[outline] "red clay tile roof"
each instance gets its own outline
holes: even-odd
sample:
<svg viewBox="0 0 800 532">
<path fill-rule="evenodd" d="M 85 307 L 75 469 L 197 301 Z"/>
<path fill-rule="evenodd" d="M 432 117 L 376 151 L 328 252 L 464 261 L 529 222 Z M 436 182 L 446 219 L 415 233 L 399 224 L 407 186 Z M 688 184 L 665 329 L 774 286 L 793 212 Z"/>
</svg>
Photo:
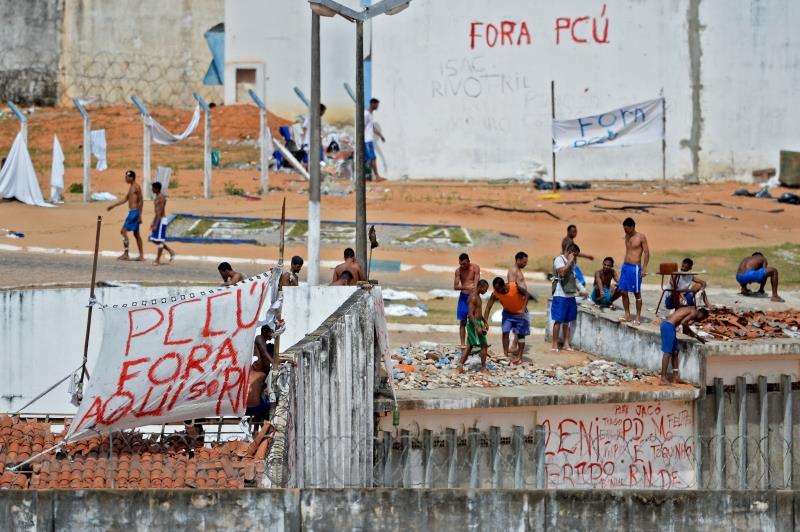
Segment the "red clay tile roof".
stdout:
<svg viewBox="0 0 800 532">
<path fill-rule="evenodd" d="M 51 452 L 34 461 L 19 472 L 7 471 L 5 466 L 13 466 L 58 443 L 64 434 L 53 434 L 49 423 L 39 421 L 23 420 L 0 414 L 0 489 L 105 488 L 139 489 L 156 488 L 240 488 L 256 486 L 263 477 L 266 468 L 265 457 L 272 440 L 268 435 L 272 427 L 266 422 L 253 441 L 229 441 L 207 446 L 184 435 L 173 435 L 150 438 L 138 433 L 113 434 L 110 455 L 108 436 L 89 439 L 67 445 L 61 453 Z"/>
<path fill-rule="evenodd" d="M 738 312 L 727 308 L 714 308 L 709 310 L 709 318 L 700 323 L 700 327 L 717 339 L 732 339 L 751 340 L 759 338 L 779 337 L 785 337 L 784 329 L 797 330 L 800 326 L 800 311 L 792 309 L 784 311 L 742 311 Z"/>
</svg>

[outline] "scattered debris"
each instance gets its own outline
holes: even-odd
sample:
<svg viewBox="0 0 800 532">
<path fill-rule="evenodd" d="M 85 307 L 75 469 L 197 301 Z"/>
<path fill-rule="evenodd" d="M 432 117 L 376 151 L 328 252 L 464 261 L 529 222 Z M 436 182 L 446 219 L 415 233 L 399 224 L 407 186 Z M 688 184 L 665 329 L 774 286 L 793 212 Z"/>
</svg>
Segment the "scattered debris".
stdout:
<svg viewBox="0 0 800 532">
<path fill-rule="evenodd" d="M 749 311 L 737 312 L 729 308 L 723 307 L 710 309 L 710 317 L 700 324 L 700 328 L 717 339 L 730 340 L 749 340 L 761 338 L 799 337 L 798 330 L 800 326 L 800 311 L 791 309 L 784 311 Z"/>
<path fill-rule="evenodd" d="M 649 209 L 653 208 L 657 208 L 660 206 L 653 204 L 645 204 L 643 205 L 626 205 L 618 207 L 614 206 L 594 205 L 594 209 L 627 211 L 631 210 L 641 212 L 649 213 Z"/>
<path fill-rule="evenodd" d="M 713 213 L 708 213 L 698 210 L 692 210 L 688 212 L 701 214 L 709 216 L 715 217 L 726 220 L 737 221 L 738 219 L 737 217 L 729 216 L 721 214 Z"/>
<path fill-rule="evenodd" d="M 399 304 L 390 304 L 383 309 L 386 316 L 401 317 L 407 316 L 414 317 L 423 317 L 427 316 L 427 311 L 419 306 L 415 307 Z"/>
<path fill-rule="evenodd" d="M 476 371 L 481 368 L 479 356 L 471 355 L 465 363 L 466 373 L 460 374 L 454 370 L 461 353 L 455 346 L 425 342 L 396 348 L 391 356 L 393 361 L 392 374 L 399 389 L 417 389 L 424 390 L 442 388 L 515 386 L 524 385 L 618 385 L 623 382 L 640 381 L 656 375 L 652 372 L 629 367 L 606 360 L 595 360 L 586 364 L 567 367 L 560 366 L 540 368 L 526 361 L 517 366 L 511 365 L 508 359 L 489 350 L 487 361 L 488 374 Z"/>
<path fill-rule="evenodd" d="M 542 213 L 547 214 L 552 217 L 558 220 L 562 220 L 560 217 L 545 209 L 524 209 L 512 208 L 500 207 L 486 204 L 482 204 L 475 207 L 479 209 L 486 208 L 506 212 L 531 213 Z"/>
<path fill-rule="evenodd" d="M 788 192 L 783 192 L 777 200 L 779 203 L 783 203 L 795 205 L 800 205 L 800 195 L 795 194 Z M 781 208 L 781 213 L 783 210 Z"/>
<path fill-rule="evenodd" d="M 116 201 L 118 197 L 113 194 L 108 192 L 95 192 L 90 195 L 90 199 L 93 201 Z"/>
<path fill-rule="evenodd" d="M 405 300 L 417 300 L 420 298 L 412 292 L 404 291 L 400 291 L 389 288 L 383 288 L 382 291 L 382 297 L 384 301 Z"/>
</svg>

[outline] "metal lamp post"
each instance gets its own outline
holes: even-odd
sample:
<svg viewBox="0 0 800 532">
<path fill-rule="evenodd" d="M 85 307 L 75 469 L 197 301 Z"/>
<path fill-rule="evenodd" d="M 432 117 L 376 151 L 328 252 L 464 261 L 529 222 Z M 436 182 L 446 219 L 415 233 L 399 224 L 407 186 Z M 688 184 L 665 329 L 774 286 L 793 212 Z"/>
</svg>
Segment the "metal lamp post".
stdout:
<svg viewBox="0 0 800 532">
<path fill-rule="evenodd" d="M 313 265 L 312 257 L 319 257 L 320 233 L 319 210 L 320 184 L 319 161 L 320 103 L 319 99 L 320 83 L 319 17 L 341 16 L 356 25 L 356 122 L 355 171 L 356 211 L 355 215 L 356 233 L 356 258 L 364 268 L 367 262 L 366 182 L 365 180 L 364 105 L 363 34 L 363 23 L 381 14 L 394 15 L 407 8 L 412 0 L 383 0 L 360 11 L 353 10 L 332 0 L 308 0 L 312 11 L 311 92 L 311 142 L 309 158 L 309 167 L 311 174 L 308 239 L 309 243 L 309 284 L 311 284 L 313 268 L 316 268 L 318 277 L 319 264 Z M 316 220 L 312 220 L 312 208 L 316 208 Z M 312 242 L 316 249 L 312 251 Z"/>
</svg>

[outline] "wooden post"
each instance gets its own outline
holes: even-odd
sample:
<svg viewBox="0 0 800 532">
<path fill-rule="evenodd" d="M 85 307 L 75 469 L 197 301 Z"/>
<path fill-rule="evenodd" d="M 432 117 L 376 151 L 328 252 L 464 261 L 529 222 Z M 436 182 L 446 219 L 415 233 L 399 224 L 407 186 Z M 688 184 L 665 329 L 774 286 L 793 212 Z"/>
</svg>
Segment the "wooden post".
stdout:
<svg viewBox="0 0 800 532">
<path fill-rule="evenodd" d="M 91 321 L 95 297 L 95 289 L 97 265 L 99 249 L 99 242 L 102 220 L 102 216 L 97 216 L 96 234 L 93 261 L 90 289 L 90 303 L 88 308 L 83 355 L 83 361 L 80 380 L 80 389 L 78 393 L 81 394 L 82 392 L 84 378 L 87 372 L 86 366 L 88 358 L 88 350 L 91 326 Z"/>
<path fill-rule="evenodd" d="M 552 178 L 553 192 L 556 192 L 557 187 L 556 166 L 556 153 L 553 149 L 553 143 L 554 139 L 551 138 L 552 166 Z M 551 80 L 551 113 L 552 121 L 555 121 L 555 99 L 554 84 L 554 80 Z M 551 125 L 551 134 L 552 136 L 552 123 Z"/>
</svg>

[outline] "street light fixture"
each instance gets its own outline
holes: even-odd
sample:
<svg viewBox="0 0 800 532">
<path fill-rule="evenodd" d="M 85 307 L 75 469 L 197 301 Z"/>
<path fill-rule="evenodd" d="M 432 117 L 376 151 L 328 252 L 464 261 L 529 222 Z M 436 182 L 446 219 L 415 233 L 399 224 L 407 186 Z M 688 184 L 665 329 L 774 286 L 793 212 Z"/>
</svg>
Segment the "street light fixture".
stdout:
<svg viewBox="0 0 800 532">
<path fill-rule="evenodd" d="M 412 0 L 383 0 L 360 11 L 356 11 L 332 0 L 308 0 L 312 13 L 311 58 L 311 115 L 310 119 L 311 139 L 309 158 L 310 182 L 309 195 L 308 246 L 309 263 L 308 280 L 310 285 L 318 284 L 319 275 L 320 215 L 320 58 L 319 17 L 340 16 L 356 24 L 356 122 L 355 126 L 356 140 L 355 144 L 356 242 L 356 258 L 366 272 L 367 262 L 367 241 L 364 119 L 363 23 L 381 14 L 394 15 L 406 9 Z"/>
</svg>

